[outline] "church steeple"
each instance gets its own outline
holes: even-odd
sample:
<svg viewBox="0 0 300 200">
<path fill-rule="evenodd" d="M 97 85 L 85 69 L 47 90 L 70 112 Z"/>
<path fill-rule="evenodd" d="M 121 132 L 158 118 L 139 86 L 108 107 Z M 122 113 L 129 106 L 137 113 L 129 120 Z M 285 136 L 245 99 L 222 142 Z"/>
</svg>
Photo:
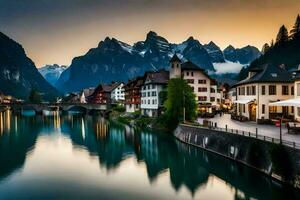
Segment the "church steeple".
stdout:
<svg viewBox="0 0 300 200">
<path fill-rule="evenodd" d="M 176 53 L 175 53 L 172 58 L 171 58 L 169 62 L 170 62 L 170 78 L 180 78 L 181 76 L 181 61 L 178 57 Z"/>
</svg>

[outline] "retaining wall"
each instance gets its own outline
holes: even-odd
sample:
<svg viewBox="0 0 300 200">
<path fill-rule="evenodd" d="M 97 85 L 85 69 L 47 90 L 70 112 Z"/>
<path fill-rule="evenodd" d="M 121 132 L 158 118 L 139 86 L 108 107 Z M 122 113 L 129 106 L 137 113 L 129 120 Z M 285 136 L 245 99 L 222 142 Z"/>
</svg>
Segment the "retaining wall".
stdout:
<svg viewBox="0 0 300 200">
<path fill-rule="evenodd" d="M 202 127 L 186 125 L 180 124 L 174 132 L 176 138 L 181 141 L 207 150 L 236 161 L 242 163 L 278 180 L 293 184 L 295 187 L 300 188 L 300 183 L 299 179 L 300 171 L 300 151 L 289 147 L 281 146 L 269 142 L 230 133 Z M 277 160 L 289 163 L 284 163 L 289 172 L 285 173 L 284 169 L 280 169 L 281 163 L 278 164 Z M 284 150 L 283 156 L 279 154 L 277 159 L 274 153 L 276 149 Z M 293 177 L 285 178 L 291 174 Z"/>
</svg>

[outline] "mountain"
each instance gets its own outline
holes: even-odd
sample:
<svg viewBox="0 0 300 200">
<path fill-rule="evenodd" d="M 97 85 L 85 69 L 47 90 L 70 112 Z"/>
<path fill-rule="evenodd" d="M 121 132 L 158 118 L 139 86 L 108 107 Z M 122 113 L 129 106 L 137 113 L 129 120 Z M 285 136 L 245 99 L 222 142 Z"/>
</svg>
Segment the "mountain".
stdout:
<svg viewBox="0 0 300 200">
<path fill-rule="evenodd" d="M 212 62 L 215 63 L 221 63 L 225 62 L 225 59 L 222 51 L 215 43 L 211 41 L 210 43 L 204 45 L 204 47 L 208 53 Z"/>
<path fill-rule="evenodd" d="M 23 48 L 20 44 L 11 39 L 4 34 L 0 32 L 0 90 L 5 94 L 26 99 L 31 89 L 35 89 L 42 93 L 46 93 L 45 99 L 50 99 L 58 94 L 57 90 L 50 85 L 42 76 L 38 71 L 31 59 L 27 57 Z"/>
<path fill-rule="evenodd" d="M 125 43 L 119 41 L 114 38 L 111 39 L 107 37 L 104 41 L 101 41 L 97 47 L 89 50 L 85 55 L 78 57 L 74 58 L 70 67 L 62 73 L 62 74 L 56 85 L 57 85 L 58 89 L 64 92 L 77 91 L 81 90 L 81 89 L 95 86 L 101 83 L 107 83 L 113 81 L 127 81 L 127 80 L 135 77 L 136 75 L 141 74 L 147 69 L 151 68 L 150 63 L 145 63 L 143 57 L 137 52 L 129 45 Z"/>
<path fill-rule="evenodd" d="M 105 38 L 105 40 L 100 42 L 97 47 L 91 49 L 84 55 L 74 58 L 69 68 L 62 73 L 55 85 L 60 91 L 64 92 L 78 91 L 84 88 L 93 87 L 100 83 L 108 83 L 112 81 L 126 81 L 140 75 L 142 75 L 147 71 L 153 71 L 169 67 L 169 61 L 175 52 L 184 61 L 189 60 L 210 72 L 215 73 L 214 62 L 226 62 L 223 53 L 217 45 L 212 42 L 206 45 L 203 45 L 197 40 L 192 37 L 190 37 L 184 42 L 177 44 L 172 44 L 166 39 L 151 30 L 146 36 L 145 41 L 139 41 L 131 45 L 125 43 L 114 38 Z M 249 56 L 241 53 L 249 53 L 246 50 L 241 52 L 237 55 L 243 58 Z M 249 57 L 247 60 L 253 61 Z"/>
<path fill-rule="evenodd" d="M 248 64 L 250 63 L 261 55 L 261 53 L 256 47 L 248 45 L 248 46 L 241 48 L 235 48 L 231 45 L 229 45 L 229 46 L 225 48 L 223 52 L 224 56 L 225 59 L 232 62 L 238 62 L 242 64 Z"/>
<path fill-rule="evenodd" d="M 210 71 L 214 71 L 215 70 L 213 66 L 212 61 L 208 53 L 204 47 L 199 41 L 194 39 L 193 37 L 189 37 L 187 40 L 182 43 L 178 45 L 173 45 L 174 51 L 179 53 L 180 54 L 181 54 L 184 59 L 182 60 L 187 60 L 191 61 L 199 66 L 200 66 L 205 69 Z"/>
<path fill-rule="evenodd" d="M 266 64 L 271 64 L 276 65 L 278 66 L 283 64 L 285 65 L 287 69 L 293 69 L 297 68 L 300 64 L 300 50 L 299 52 L 300 46 L 300 37 L 299 37 L 292 40 L 278 44 L 276 44 L 272 47 L 263 55 L 257 59 L 252 62 L 250 66 L 252 68 L 256 68 L 262 66 Z"/>
<path fill-rule="evenodd" d="M 51 65 L 47 65 L 38 69 L 38 70 L 45 79 L 53 86 L 55 86 L 56 83 L 63 71 L 65 71 L 67 68 L 67 66 L 61 65 L 63 66 L 56 65 L 58 64 L 55 64 Z"/>
</svg>

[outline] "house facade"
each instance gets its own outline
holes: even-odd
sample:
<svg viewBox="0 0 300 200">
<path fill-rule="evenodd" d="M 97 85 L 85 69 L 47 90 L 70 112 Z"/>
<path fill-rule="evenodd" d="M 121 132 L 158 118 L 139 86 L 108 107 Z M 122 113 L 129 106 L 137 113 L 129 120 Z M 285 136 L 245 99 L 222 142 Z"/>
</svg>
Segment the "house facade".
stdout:
<svg viewBox="0 0 300 200">
<path fill-rule="evenodd" d="M 111 91 L 111 95 L 112 103 L 124 103 L 125 99 L 125 96 L 124 83 L 117 83 L 116 87 Z"/>
<path fill-rule="evenodd" d="M 198 102 L 198 111 L 201 113 L 211 113 L 214 109 L 218 109 L 220 105 L 221 101 L 221 94 L 218 86 L 216 81 L 209 76 L 205 71 L 205 70 L 201 68 L 195 64 L 189 61 L 182 63 L 180 59 L 175 54 L 170 61 L 170 78 L 182 78 L 186 80 L 189 85 L 190 85 L 194 92 L 196 97 L 196 101 Z"/>
<path fill-rule="evenodd" d="M 251 121 L 259 122 L 261 121 L 268 120 L 277 119 L 283 116 L 286 117 L 290 117 L 294 115 L 294 106 L 272 106 L 268 104 L 275 102 L 289 99 L 294 97 L 295 89 L 292 74 L 282 67 L 272 65 L 268 64 L 259 69 L 250 69 L 247 78 L 237 83 L 234 87 L 236 90 L 236 97 L 233 103 L 235 103 L 235 111 L 237 116 L 242 116 Z"/>
<path fill-rule="evenodd" d="M 88 103 L 103 104 L 111 104 L 112 102 L 111 94 L 113 90 L 117 87 L 118 87 L 119 83 L 113 83 L 109 84 L 100 84 L 88 98 L 87 96 L 88 102 Z"/>
<path fill-rule="evenodd" d="M 141 98 L 141 88 L 144 82 L 144 78 L 142 77 L 137 77 L 136 79 L 132 80 L 131 80 L 124 86 L 125 98 L 125 104 L 126 112 L 131 113 L 135 112 L 140 110 Z"/>
<path fill-rule="evenodd" d="M 141 88 L 141 113 L 144 115 L 151 117 L 155 117 L 159 116 L 161 112 L 163 107 L 163 103 L 164 103 L 161 97 L 161 92 L 166 91 L 167 86 L 167 82 L 169 79 L 169 72 L 168 72 L 164 70 L 160 70 L 162 71 L 154 72 L 147 72 L 144 77 L 144 83 L 142 87 Z"/>
</svg>

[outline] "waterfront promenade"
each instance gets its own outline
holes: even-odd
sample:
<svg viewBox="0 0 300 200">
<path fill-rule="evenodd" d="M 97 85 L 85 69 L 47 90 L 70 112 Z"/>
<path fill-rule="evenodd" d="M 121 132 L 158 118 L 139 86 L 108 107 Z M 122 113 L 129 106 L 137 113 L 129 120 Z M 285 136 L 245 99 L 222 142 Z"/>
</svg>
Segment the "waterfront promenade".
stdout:
<svg viewBox="0 0 300 200">
<path fill-rule="evenodd" d="M 207 118 L 207 120 L 217 124 L 217 126 L 221 128 L 225 128 L 227 124 L 229 130 L 230 129 L 235 129 L 247 132 L 251 132 L 254 133 L 256 132 L 256 128 L 258 128 L 258 134 L 264 136 L 266 136 L 279 139 L 280 137 L 280 129 L 274 125 L 266 125 L 258 124 L 254 122 L 241 122 L 233 120 L 231 118 L 230 114 L 225 114 L 220 117 L 221 116 L 217 115 L 213 118 Z M 294 133 L 289 134 L 287 129 L 283 124 L 282 129 L 282 139 L 288 141 L 293 142 L 300 143 L 300 134 L 292 134 Z M 201 124 L 203 124 L 203 118 L 198 118 L 199 119 L 197 121 Z"/>
</svg>

